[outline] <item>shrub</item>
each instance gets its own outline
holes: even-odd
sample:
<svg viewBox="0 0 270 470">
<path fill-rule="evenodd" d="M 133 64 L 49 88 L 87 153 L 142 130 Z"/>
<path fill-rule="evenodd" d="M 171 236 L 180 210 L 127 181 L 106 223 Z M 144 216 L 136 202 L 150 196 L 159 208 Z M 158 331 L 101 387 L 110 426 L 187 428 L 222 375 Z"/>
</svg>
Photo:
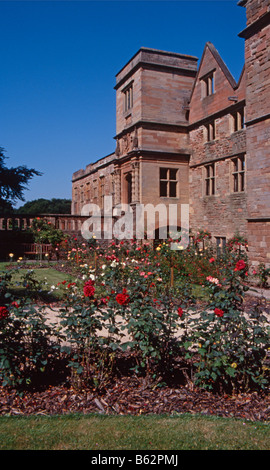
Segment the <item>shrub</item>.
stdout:
<svg viewBox="0 0 270 470">
<path fill-rule="evenodd" d="M 71 381 L 74 387 L 79 387 L 93 385 L 97 388 L 102 388 L 111 376 L 110 369 L 113 365 L 114 348 L 114 340 L 110 335 L 106 338 L 106 328 L 112 334 L 112 324 L 115 324 L 110 307 L 104 311 L 109 299 L 97 295 L 97 291 L 94 279 L 88 279 L 87 281 L 79 280 L 75 283 L 61 284 L 66 291 L 63 304 L 60 310 L 60 322 L 63 329 L 65 340 L 70 346 L 64 348 L 69 355 L 70 360 L 69 365 L 71 368 Z M 100 334 L 104 328 L 105 337 Z"/>
<path fill-rule="evenodd" d="M 46 371 L 50 356 L 57 355 L 57 344 L 52 342 L 52 337 L 56 335 L 55 329 L 46 322 L 46 316 L 43 309 L 32 304 L 31 300 L 26 299 L 22 301 L 13 301 L 6 305 L 1 307 L 2 311 L 5 309 L 5 315 L 0 315 L 0 377 L 2 381 L 2 385 L 22 389 L 33 384 L 37 376 Z"/>
<path fill-rule="evenodd" d="M 244 294 L 248 289 L 245 283 L 246 271 L 246 264 L 244 260 L 239 260 L 234 264 L 230 262 L 230 268 L 226 268 L 226 276 L 221 280 L 216 278 L 208 277 L 206 285 L 210 294 L 210 301 L 206 309 L 200 312 L 199 318 L 190 317 L 189 324 L 190 333 L 186 342 L 187 358 L 194 358 L 195 371 L 194 375 L 196 384 L 201 387 L 213 390 L 246 391 L 252 388 L 264 388 L 268 382 L 263 366 L 269 344 L 269 336 L 266 326 L 266 318 L 262 315 L 246 316 L 242 305 Z"/>
<path fill-rule="evenodd" d="M 37 282 L 32 271 L 27 272 L 21 283 L 27 287 L 27 296 L 16 300 L 9 289 L 11 272 L 3 274 L 0 281 L 0 351 L 1 377 L 3 384 L 19 388 L 32 383 L 35 376 L 48 367 L 48 359 L 59 352 L 59 342 L 65 339 L 66 345 L 61 351 L 68 358 L 71 384 L 77 388 L 90 386 L 100 390 L 109 384 L 117 370 L 117 358 L 127 354 L 132 360 L 132 367 L 129 372 L 144 375 L 150 381 L 170 380 L 174 375 L 179 363 L 185 361 L 187 367 L 191 367 L 191 378 L 197 386 L 216 391 L 245 391 L 251 388 L 264 389 L 270 382 L 265 360 L 269 343 L 269 337 L 266 320 L 259 306 L 248 317 L 244 309 L 244 297 L 248 289 L 248 254 L 234 241 L 222 256 L 216 257 L 209 243 L 209 233 L 198 233 L 208 245 L 200 248 L 201 238 L 192 246 L 185 250 L 174 251 L 170 250 L 170 240 L 162 242 L 152 250 L 149 244 L 113 242 L 104 250 L 97 243 L 81 244 L 76 239 L 65 241 L 73 246 L 75 258 L 70 257 L 68 265 L 76 269 L 77 278 L 75 282 L 62 281 L 57 287 L 62 290 L 58 328 L 48 325 L 43 309 L 37 305 L 38 295 L 43 288 L 42 283 Z M 197 303 L 193 295 L 195 281 L 204 293 L 203 302 Z"/>
<path fill-rule="evenodd" d="M 258 277 L 259 281 L 259 286 L 263 288 L 267 288 L 268 286 L 268 279 L 270 275 L 270 268 L 267 268 L 264 263 L 260 263 L 255 274 Z"/>
</svg>

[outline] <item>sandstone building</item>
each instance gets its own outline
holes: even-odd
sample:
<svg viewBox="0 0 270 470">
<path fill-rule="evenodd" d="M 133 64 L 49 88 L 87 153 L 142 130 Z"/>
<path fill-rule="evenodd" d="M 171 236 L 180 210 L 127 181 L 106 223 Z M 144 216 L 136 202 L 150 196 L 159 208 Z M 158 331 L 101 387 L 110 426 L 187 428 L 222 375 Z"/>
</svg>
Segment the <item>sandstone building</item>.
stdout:
<svg viewBox="0 0 270 470">
<path fill-rule="evenodd" d="M 146 48 L 141 48 L 119 72 L 116 76 L 116 145 L 113 153 L 74 173 L 72 180 L 72 213 L 77 216 L 86 203 L 93 202 L 104 208 L 104 195 L 112 195 L 114 205 L 121 203 L 135 204 L 177 204 L 179 208 L 177 224 L 181 228 L 180 204 L 190 204 L 190 227 L 194 230 L 204 229 L 210 232 L 214 242 L 220 247 L 237 232 L 247 237 L 251 259 L 256 264 L 262 261 L 270 264 L 270 156 L 269 152 L 270 120 L 269 106 L 270 102 L 270 0 L 240 0 L 238 6 L 246 8 L 247 24 L 245 30 L 238 35 L 245 39 L 245 64 L 237 84 L 213 44 L 207 42 L 200 62 L 196 57 Z"/>
</svg>

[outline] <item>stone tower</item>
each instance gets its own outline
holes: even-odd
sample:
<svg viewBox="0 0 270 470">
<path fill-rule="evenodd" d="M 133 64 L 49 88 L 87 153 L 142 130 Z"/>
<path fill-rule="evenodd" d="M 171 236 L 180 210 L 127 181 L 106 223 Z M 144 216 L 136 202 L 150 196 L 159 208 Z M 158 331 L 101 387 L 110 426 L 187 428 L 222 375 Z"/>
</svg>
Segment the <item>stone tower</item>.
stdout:
<svg viewBox="0 0 270 470">
<path fill-rule="evenodd" d="M 246 28 L 238 35 L 245 39 L 246 94 L 246 120 L 247 158 L 247 182 L 248 238 L 250 250 L 250 257 L 256 264 L 262 261 L 270 263 L 270 77 L 270 0 L 241 0 L 238 5 L 245 7 L 247 19 Z"/>
</svg>

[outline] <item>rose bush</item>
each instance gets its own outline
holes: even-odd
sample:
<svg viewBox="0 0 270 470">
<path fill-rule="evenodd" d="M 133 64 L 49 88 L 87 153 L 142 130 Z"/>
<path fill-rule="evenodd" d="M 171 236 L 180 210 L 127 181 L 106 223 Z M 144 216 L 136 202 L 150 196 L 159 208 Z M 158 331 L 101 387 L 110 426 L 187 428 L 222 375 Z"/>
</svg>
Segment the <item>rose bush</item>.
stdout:
<svg viewBox="0 0 270 470">
<path fill-rule="evenodd" d="M 246 390 L 253 387 L 260 389 L 270 383 L 265 361 L 269 340 L 266 319 L 258 308 L 252 316 L 247 316 L 242 304 L 247 291 L 249 264 L 247 254 L 242 245 L 231 244 L 221 255 L 210 245 L 208 232 L 199 231 L 193 245 L 184 250 L 171 251 L 170 240 L 162 241 L 152 249 L 150 243 L 114 241 L 105 248 L 100 246 L 95 240 L 81 243 L 73 237 L 65 240 L 67 262 L 65 266 L 75 277 L 74 282 L 64 281 L 57 286 L 60 300 L 57 307 L 60 322 L 53 327 L 47 325 L 44 308 L 37 304 L 38 294 L 43 288 L 41 284 L 36 282 L 33 272 L 28 272 L 23 281 L 29 295 L 16 300 L 9 290 L 9 285 L 11 273 L 3 275 L 0 282 L 0 316 L 1 328 L 0 345 L 1 377 L 5 385 L 22 385 L 33 380 L 34 373 L 48 368 L 48 359 L 53 353 L 64 356 L 68 361 L 71 384 L 76 387 L 92 386 L 100 389 L 107 385 L 117 371 L 117 360 L 125 353 L 132 359 L 130 372 L 144 375 L 157 383 L 173 378 L 181 361 L 186 363 L 185 371 L 190 369 L 190 379 L 198 386 L 213 390 Z M 200 288 L 204 302 L 196 299 L 196 286 Z M 59 351 L 60 340 L 62 347 Z"/>
<path fill-rule="evenodd" d="M 209 277 L 205 284 L 210 296 L 207 308 L 200 312 L 199 317 L 189 319 L 189 334 L 185 344 L 187 352 L 186 358 L 194 358 L 194 373 L 195 383 L 201 387 L 213 390 L 246 391 L 255 386 L 263 389 L 269 382 L 269 377 L 264 367 L 264 363 L 269 345 L 269 333 L 266 318 L 263 314 L 247 316 L 244 311 L 243 304 L 244 295 L 248 288 L 246 284 L 246 262 L 242 260 L 236 260 L 232 257 L 231 261 L 225 271 L 224 275 L 221 280 Z"/>
<path fill-rule="evenodd" d="M 53 325 L 48 324 L 46 314 L 43 307 L 34 306 L 31 299 L 24 299 L 17 302 L 12 302 L 6 306 L 0 306 L 0 376 L 3 386 L 15 387 L 19 390 L 23 389 L 28 386 L 33 386 L 42 380 L 41 376 L 44 376 L 48 370 L 56 361 L 59 351 L 59 344 L 56 340 L 58 334 Z"/>
</svg>

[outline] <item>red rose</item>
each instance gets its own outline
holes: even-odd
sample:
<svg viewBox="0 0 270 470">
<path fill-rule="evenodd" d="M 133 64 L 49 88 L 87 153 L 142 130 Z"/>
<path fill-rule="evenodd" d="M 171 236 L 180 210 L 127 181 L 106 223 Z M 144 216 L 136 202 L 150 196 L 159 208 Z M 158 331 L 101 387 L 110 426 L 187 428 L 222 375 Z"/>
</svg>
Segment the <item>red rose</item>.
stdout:
<svg viewBox="0 0 270 470">
<path fill-rule="evenodd" d="M 83 290 L 85 296 L 88 297 L 93 297 L 93 296 L 95 292 L 95 287 L 92 285 L 94 284 L 92 280 L 88 280 L 84 285 Z"/>
<path fill-rule="evenodd" d="M 15 301 L 14 301 L 10 304 L 13 306 L 17 308 L 19 308 L 19 304 Z"/>
<path fill-rule="evenodd" d="M 215 315 L 217 315 L 219 317 L 223 317 L 224 313 L 224 311 L 222 309 L 216 308 L 214 310 Z"/>
<path fill-rule="evenodd" d="M 180 318 L 181 318 L 183 314 L 183 310 L 180 306 L 178 309 L 178 314 Z"/>
<path fill-rule="evenodd" d="M 4 319 L 8 317 L 9 313 L 8 309 L 4 306 L 0 306 L 0 319 Z"/>
<path fill-rule="evenodd" d="M 67 286 L 68 290 L 71 286 L 75 285 L 75 283 L 69 283 Z"/>
<path fill-rule="evenodd" d="M 236 264 L 234 271 L 240 271 L 246 268 L 246 264 L 243 260 L 239 260 Z"/>
<path fill-rule="evenodd" d="M 127 293 L 126 289 L 123 289 L 122 293 L 116 295 L 116 300 L 119 305 L 127 305 L 129 303 L 130 299 L 129 295 Z"/>
</svg>

